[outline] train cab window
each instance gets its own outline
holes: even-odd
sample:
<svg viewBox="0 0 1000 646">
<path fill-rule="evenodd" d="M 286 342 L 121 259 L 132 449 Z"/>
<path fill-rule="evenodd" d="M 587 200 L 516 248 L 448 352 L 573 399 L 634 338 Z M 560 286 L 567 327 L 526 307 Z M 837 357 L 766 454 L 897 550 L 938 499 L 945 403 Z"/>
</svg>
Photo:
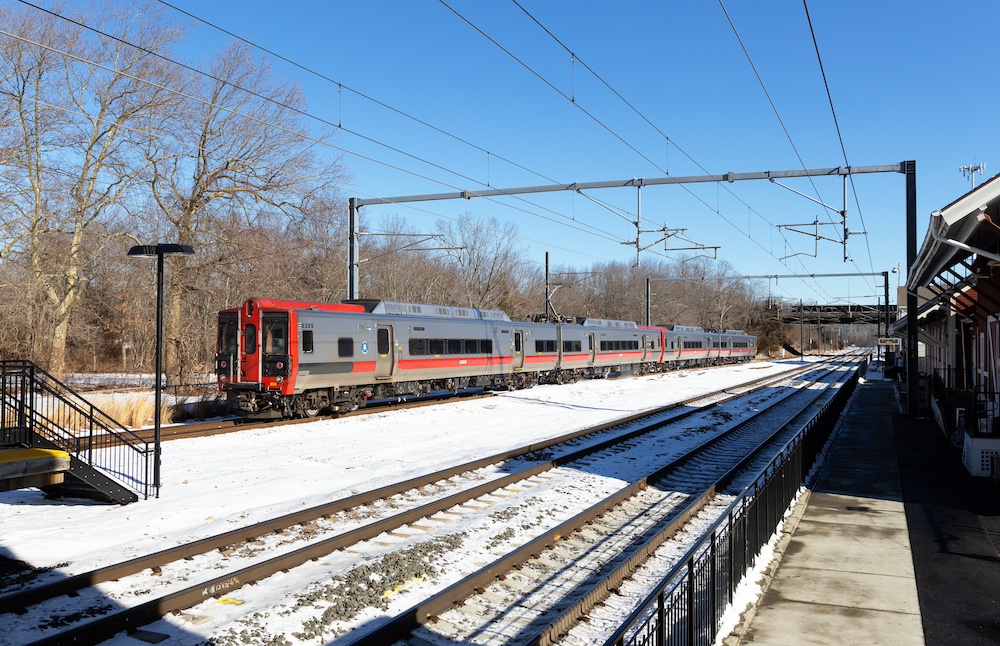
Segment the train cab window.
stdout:
<svg viewBox="0 0 1000 646">
<path fill-rule="evenodd" d="M 256 344 L 257 335 L 256 326 L 253 324 L 247 324 L 245 328 L 245 335 L 244 346 L 246 354 L 254 354 L 257 349 L 257 342 Z"/>
<path fill-rule="evenodd" d="M 338 357 L 354 357 L 354 342 L 352 337 L 338 337 Z"/>
<path fill-rule="evenodd" d="M 264 350 L 265 354 L 273 354 L 282 355 L 287 353 L 286 332 L 286 326 L 280 321 L 271 321 L 265 320 L 264 327 Z"/>
<path fill-rule="evenodd" d="M 421 356 L 427 354 L 426 345 L 426 339 L 415 339 L 411 338 L 409 342 L 409 352 L 411 356 Z"/>
<path fill-rule="evenodd" d="M 462 348 L 463 344 L 462 340 L 458 339 L 450 339 L 446 341 L 447 349 L 447 354 L 462 354 Z"/>
<path fill-rule="evenodd" d="M 439 355 L 444 354 L 444 339 L 429 339 L 428 342 L 428 346 L 429 354 L 434 355 Z"/>
<path fill-rule="evenodd" d="M 314 350 L 314 330 L 303 330 L 302 337 L 302 349 L 303 353 L 312 353 Z"/>
<path fill-rule="evenodd" d="M 389 332 L 388 328 L 379 328 L 377 331 L 377 353 L 380 355 L 388 355 L 390 351 Z"/>
<path fill-rule="evenodd" d="M 467 339 L 463 341 L 464 353 L 469 354 L 480 354 L 480 341 L 476 339 Z"/>
<path fill-rule="evenodd" d="M 221 314 L 219 319 L 218 340 L 218 353 L 235 354 L 238 352 L 238 340 L 239 334 L 237 314 Z"/>
<path fill-rule="evenodd" d="M 492 354 L 493 350 L 493 345 L 491 339 L 480 340 L 480 352 L 484 354 Z"/>
</svg>

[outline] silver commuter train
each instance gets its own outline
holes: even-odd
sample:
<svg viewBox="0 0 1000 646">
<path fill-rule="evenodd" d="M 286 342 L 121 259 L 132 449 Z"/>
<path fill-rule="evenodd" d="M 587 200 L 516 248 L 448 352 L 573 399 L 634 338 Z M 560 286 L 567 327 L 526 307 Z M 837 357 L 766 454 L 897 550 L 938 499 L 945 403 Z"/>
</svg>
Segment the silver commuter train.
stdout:
<svg viewBox="0 0 1000 646">
<path fill-rule="evenodd" d="M 511 390 L 546 383 L 566 383 L 587 377 L 658 372 L 682 366 L 750 361 L 756 353 L 756 337 L 737 330 L 714 332 L 691 326 L 653 327 L 626 321 L 587 319 L 561 323 L 513 322 L 503 311 L 388 301 L 355 301 L 333 304 L 253 298 L 236 308 L 219 312 L 216 366 L 219 387 L 236 413 L 251 417 L 312 417 L 325 410 L 336 412 L 364 407 L 368 400 L 395 398 L 474 387 Z"/>
</svg>

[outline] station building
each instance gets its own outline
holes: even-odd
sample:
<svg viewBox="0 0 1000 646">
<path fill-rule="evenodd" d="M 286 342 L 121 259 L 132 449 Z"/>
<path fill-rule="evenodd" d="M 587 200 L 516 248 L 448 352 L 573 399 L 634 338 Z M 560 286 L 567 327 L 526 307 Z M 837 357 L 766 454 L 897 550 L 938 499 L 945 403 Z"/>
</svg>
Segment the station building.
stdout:
<svg viewBox="0 0 1000 646">
<path fill-rule="evenodd" d="M 929 226 L 916 260 L 907 272 L 906 291 L 918 295 L 917 313 L 900 311 L 900 319 L 890 328 L 892 333 L 904 338 L 908 316 L 917 315 L 920 340 L 918 370 L 921 377 L 922 404 L 930 408 L 939 424 L 956 446 L 961 446 L 965 468 L 975 476 L 1000 475 L 1000 178 L 999 174 L 941 209 L 931 213 Z M 898 303 L 905 304 L 905 296 Z"/>
</svg>

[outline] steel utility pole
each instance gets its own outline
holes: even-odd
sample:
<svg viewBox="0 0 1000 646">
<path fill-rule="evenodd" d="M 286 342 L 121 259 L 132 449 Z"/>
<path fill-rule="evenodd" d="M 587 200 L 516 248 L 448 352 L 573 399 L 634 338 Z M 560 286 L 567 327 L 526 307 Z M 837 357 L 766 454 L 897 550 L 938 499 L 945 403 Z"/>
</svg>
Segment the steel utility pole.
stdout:
<svg viewBox="0 0 1000 646">
<path fill-rule="evenodd" d="M 571 191 L 579 192 L 597 189 L 633 187 L 637 188 L 662 185 L 678 185 L 698 183 L 732 183 L 737 181 L 760 180 L 771 181 L 784 178 L 811 177 L 845 177 L 849 175 L 873 173 L 904 173 L 907 162 L 870 166 L 856 166 L 809 169 L 714 174 L 697 176 L 638 178 L 605 181 L 520 187 L 505 189 L 464 190 L 458 192 L 363 199 L 349 198 L 349 226 L 348 299 L 359 298 L 359 286 L 358 218 L 361 207 L 376 205 L 394 205 L 416 202 L 460 199 L 489 198 L 536 193 Z"/>
</svg>

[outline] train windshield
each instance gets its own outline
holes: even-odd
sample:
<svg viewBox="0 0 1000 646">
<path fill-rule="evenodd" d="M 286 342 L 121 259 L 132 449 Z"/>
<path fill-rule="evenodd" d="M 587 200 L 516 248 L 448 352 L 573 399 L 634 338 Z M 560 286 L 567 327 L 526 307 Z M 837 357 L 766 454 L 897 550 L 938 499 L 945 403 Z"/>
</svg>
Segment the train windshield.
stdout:
<svg viewBox="0 0 1000 646">
<path fill-rule="evenodd" d="M 238 320 L 238 312 L 222 312 L 219 316 L 219 322 L 217 343 L 219 353 L 234 354 L 238 353 L 238 341 L 239 337 Z"/>
<path fill-rule="evenodd" d="M 263 335 L 264 353 L 271 355 L 284 355 L 288 353 L 288 315 L 285 313 L 265 313 L 263 316 Z"/>
</svg>

